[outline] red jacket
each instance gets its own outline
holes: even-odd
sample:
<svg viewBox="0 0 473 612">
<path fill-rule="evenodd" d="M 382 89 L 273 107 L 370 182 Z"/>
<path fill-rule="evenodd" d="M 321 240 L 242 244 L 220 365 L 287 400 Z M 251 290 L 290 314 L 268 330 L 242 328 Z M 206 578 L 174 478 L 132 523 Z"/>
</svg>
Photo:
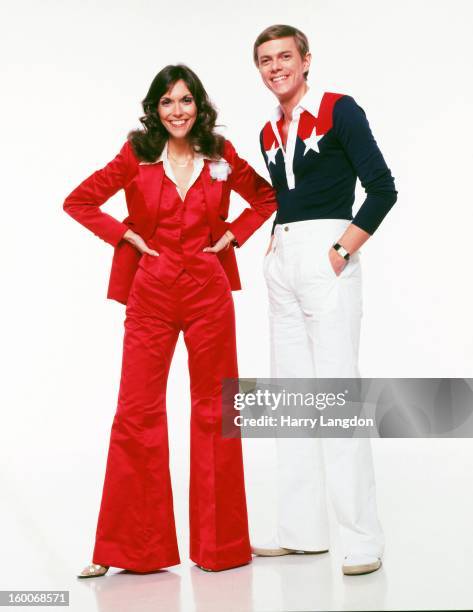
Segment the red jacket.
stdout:
<svg viewBox="0 0 473 612">
<path fill-rule="evenodd" d="M 67 213 L 102 239 L 115 247 L 107 297 L 126 304 L 129 291 L 142 254 L 122 237 L 129 228 L 143 237 L 146 242 L 154 235 L 164 173 L 163 164 L 141 164 L 135 155 L 130 143 L 126 142 L 113 160 L 86 179 L 67 196 L 63 206 Z M 225 141 L 223 157 L 231 166 L 231 173 L 225 181 L 211 179 L 209 168 L 209 160 L 205 160 L 202 174 L 208 219 L 214 244 L 228 228 L 234 235 L 240 246 L 270 217 L 277 207 L 274 191 L 270 184 L 257 174 L 248 163 L 240 158 L 229 141 Z M 100 206 L 123 187 L 129 215 L 121 222 L 101 210 Z M 229 280 L 232 290 L 242 289 L 234 251 L 232 247 L 217 254 Z M 231 190 L 234 190 L 250 203 L 251 208 L 247 208 L 231 223 L 226 222 L 229 206 Z"/>
</svg>

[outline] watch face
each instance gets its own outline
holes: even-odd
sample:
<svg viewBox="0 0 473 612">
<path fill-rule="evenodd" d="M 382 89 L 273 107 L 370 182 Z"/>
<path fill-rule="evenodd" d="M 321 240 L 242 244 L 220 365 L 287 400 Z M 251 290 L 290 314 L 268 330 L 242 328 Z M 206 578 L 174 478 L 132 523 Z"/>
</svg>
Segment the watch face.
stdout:
<svg viewBox="0 0 473 612">
<path fill-rule="evenodd" d="M 350 254 L 346 251 L 347 250 L 338 243 L 334 243 L 333 247 L 345 260 L 349 260 L 350 256 Z"/>
</svg>

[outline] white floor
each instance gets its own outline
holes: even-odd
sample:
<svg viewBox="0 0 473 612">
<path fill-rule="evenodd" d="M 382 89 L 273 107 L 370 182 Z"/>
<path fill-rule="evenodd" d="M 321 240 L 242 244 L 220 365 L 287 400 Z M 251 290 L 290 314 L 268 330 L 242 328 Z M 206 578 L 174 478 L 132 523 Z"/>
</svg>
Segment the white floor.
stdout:
<svg viewBox="0 0 473 612">
<path fill-rule="evenodd" d="M 173 467 L 176 517 L 183 563 L 169 570 L 147 575 L 131 575 L 114 568 L 105 578 L 78 581 L 74 575 L 87 563 L 91 548 L 103 467 L 94 469 L 96 458 L 77 464 L 72 457 L 58 461 L 46 453 L 36 465 L 16 463 L 7 467 L 2 485 L 7 503 L 1 525 L 2 551 L 1 589 L 51 589 L 70 590 L 70 610 L 110 612 L 183 611 L 215 612 L 225 610 L 242 612 L 328 610 L 404 610 L 473 609 L 473 583 L 472 579 L 473 531 L 472 457 L 470 440 L 378 440 L 373 443 L 376 462 L 380 513 L 386 533 L 387 549 L 383 569 L 370 575 L 346 578 L 341 574 L 336 531 L 332 534 L 333 547 L 330 553 L 314 556 L 295 555 L 277 558 L 255 558 L 250 566 L 213 574 L 202 572 L 187 559 L 187 490 L 184 459 L 175 460 Z M 245 451 L 249 508 L 252 536 L 260 539 L 270 535 L 275 521 L 271 441 L 245 441 Z"/>
</svg>

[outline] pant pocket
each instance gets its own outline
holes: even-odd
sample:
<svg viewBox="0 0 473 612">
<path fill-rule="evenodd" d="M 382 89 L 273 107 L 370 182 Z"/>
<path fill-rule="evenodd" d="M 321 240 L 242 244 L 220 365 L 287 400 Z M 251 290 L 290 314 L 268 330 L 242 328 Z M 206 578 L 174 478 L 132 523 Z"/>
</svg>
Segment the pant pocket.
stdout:
<svg viewBox="0 0 473 612">
<path fill-rule="evenodd" d="M 323 257 L 323 266 L 322 266 L 324 273 L 326 273 L 328 277 L 333 279 L 333 278 L 337 279 L 341 275 L 337 275 L 334 269 L 330 260 L 329 254 L 328 250 Z"/>
<path fill-rule="evenodd" d="M 354 276 L 359 275 L 361 271 L 360 264 L 360 260 L 358 252 L 356 252 L 350 257 L 347 263 L 342 271 L 340 275 L 341 278 L 348 278 Z"/>
<path fill-rule="evenodd" d="M 266 278 L 268 272 L 269 264 L 270 266 L 271 259 L 274 255 L 273 254 L 273 250 L 271 249 L 268 254 L 265 255 L 263 261 L 263 274 Z"/>
</svg>

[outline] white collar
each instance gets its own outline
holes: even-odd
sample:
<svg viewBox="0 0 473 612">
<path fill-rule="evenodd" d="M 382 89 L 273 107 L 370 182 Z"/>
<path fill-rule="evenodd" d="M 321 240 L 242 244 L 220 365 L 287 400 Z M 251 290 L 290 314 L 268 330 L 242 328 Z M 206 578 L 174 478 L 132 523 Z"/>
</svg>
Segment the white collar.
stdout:
<svg viewBox="0 0 473 612">
<path fill-rule="evenodd" d="M 323 90 L 311 86 L 308 89 L 304 95 L 294 108 L 292 115 L 293 119 L 299 119 L 299 118 L 303 111 L 309 112 L 312 116 L 317 117 L 321 101 L 324 94 Z M 283 114 L 282 108 L 279 103 L 274 110 L 272 115 L 271 122 L 275 123 L 280 120 Z"/>
<path fill-rule="evenodd" d="M 182 195 L 179 190 L 178 184 L 168 157 L 168 143 L 167 140 L 161 154 L 154 162 L 140 162 L 141 165 L 148 165 L 157 164 L 162 162 L 165 175 L 174 183 L 178 192 L 179 196 L 183 199 Z M 210 157 L 197 152 L 194 152 L 194 158 L 193 171 L 189 180 L 189 183 L 187 187 L 187 191 L 189 190 L 199 177 L 204 167 L 204 160 L 213 160 Z"/>
<path fill-rule="evenodd" d="M 152 162 L 140 161 L 138 165 L 149 165 L 156 164 L 161 162 L 165 165 L 169 164 L 168 159 L 168 142 L 167 140 L 162 151 L 158 158 Z M 194 154 L 194 162 L 200 164 L 200 161 L 205 159 L 212 160 L 212 158 L 206 155 L 196 152 Z"/>
</svg>

